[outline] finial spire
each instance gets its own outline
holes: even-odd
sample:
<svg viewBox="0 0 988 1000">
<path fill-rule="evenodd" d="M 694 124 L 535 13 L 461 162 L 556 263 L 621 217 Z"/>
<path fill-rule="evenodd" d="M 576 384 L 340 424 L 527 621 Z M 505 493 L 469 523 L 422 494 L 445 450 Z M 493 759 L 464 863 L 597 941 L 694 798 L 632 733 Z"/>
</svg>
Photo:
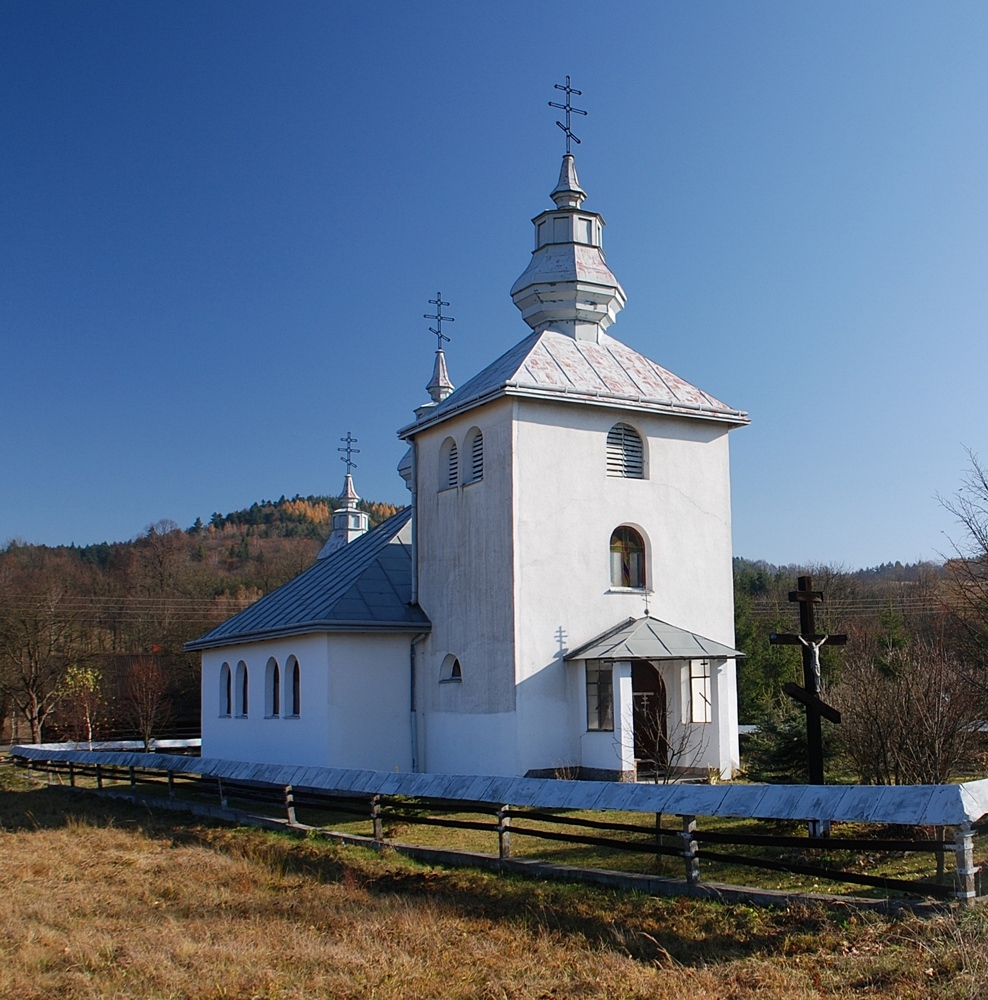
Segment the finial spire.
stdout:
<svg viewBox="0 0 988 1000">
<path fill-rule="evenodd" d="M 339 497 L 343 505 L 334 510 L 331 517 L 331 534 L 317 556 L 321 559 L 326 558 L 338 549 L 359 537 L 367 531 L 369 526 L 369 518 L 367 513 L 359 509 L 357 505 L 360 499 L 354 487 L 351 472 L 357 466 L 351 455 L 360 453 L 360 449 L 352 447 L 357 441 L 348 429 L 347 436 L 340 439 L 345 445 L 337 450 L 346 453 L 340 458 L 347 466 L 343 489 Z"/>
<path fill-rule="evenodd" d="M 443 315 L 442 310 L 444 306 L 450 306 L 449 302 L 443 300 L 441 292 L 437 292 L 436 299 L 427 301 L 436 306 L 436 314 L 424 314 L 424 318 L 435 320 L 437 325 L 429 328 L 431 333 L 437 336 L 437 344 L 436 357 L 432 379 L 426 388 L 429 393 L 433 403 L 439 403 L 453 392 L 454 387 L 449 378 L 447 370 L 443 348 L 443 341 L 450 342 L 450 338 L 442 332 L 442 322 L 455 322 L 455 318 Z"/>
<path fill-rule="evenodd" d="M 576 114 L 586 116 L 589 112 L 573 107 L 571 103 L 571 95 L 582 96 L 582 91 L 571 87 L 571 78 L 567 74 L 565 85 L 555 84 L 555 89 L 563 91 L 566 95 L 566 104 L 561 104 L 550 101 L 549 106 L 565 111 L 565 124 L 557 120 L 556 124 L 566 135 L 566 154 L 571 155 L 571 140 L 581 145 L 581 140 L 571 131 L 571 114 Z"/>
</svg>

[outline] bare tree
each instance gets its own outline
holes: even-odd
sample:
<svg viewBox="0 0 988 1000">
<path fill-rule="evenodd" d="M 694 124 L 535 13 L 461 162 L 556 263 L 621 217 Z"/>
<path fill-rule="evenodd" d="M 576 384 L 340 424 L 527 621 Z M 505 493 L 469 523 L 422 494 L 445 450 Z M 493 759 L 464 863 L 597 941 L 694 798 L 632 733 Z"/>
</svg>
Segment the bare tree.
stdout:
<svg viewBox="0 0 988 1000">
<path fill-rule="evenodd" d="M 145 751 L 149 751 L 153 735 L 166 725 L 170 717 L 170 703 L 168 697 L 168 681 L 158 661 L 149 657 L 142 657 L 130 664 L 127 672 L 123 705 L 124 718 L 136 729 L 143 742 Z"/>
<path fill-rule="evenodd" d="M 63 692 L 63 683 L 67 670 L 82 655 L 81 630 L 78 613 L 70 609 L 61 589 L 53 586 L 36 593 L 21 593 L 6 596 L 0 611 L 0 658 L 4 685 L 10 697 L 30 726 L 32 742 L 41 743 L 45 723 Z"/>
<path fill-rule="evenodd" d="M 941 635 L 890 639 L 886 636 L 857 636 L 849 646 L 841 680 L 831 693 L 843 716 L 839 737 L 845 751 L 864 783 L 887 784 L 939 784 L 978 769 L 983 763 L 980 723 L 984 715 L 984 700 L 974 696 L 960 660 L 947 647 Z"/>
<path fill-rule="evenodd" d="M 937 496 L 941 505 L 957 519 L 962 530 L 962 538 L 951 541 L 955 556 L 947 560 L 946 566 L 948 579 L 947 604 L 961 628 L 974 668 L 968 673 L 971 683 L 988 692 L 988 574 L 988 472 L 973 451 L 968 450 L 969 466 L 963 477 L 960 489 L 951 497 Z"/>
</svg>

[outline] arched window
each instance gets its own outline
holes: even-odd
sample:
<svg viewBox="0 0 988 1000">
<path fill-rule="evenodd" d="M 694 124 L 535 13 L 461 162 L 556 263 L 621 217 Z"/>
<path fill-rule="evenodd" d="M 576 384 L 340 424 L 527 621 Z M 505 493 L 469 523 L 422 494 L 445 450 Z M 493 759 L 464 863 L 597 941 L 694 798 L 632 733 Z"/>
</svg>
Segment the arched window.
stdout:
<svg viewBox="0 0 988 1000">
<path fill-rule="evenodd" d="M 246 717 L 248 714 L 248 670 L 245 662 L 242 660 L 237 664 L 236 679 L 236 714 L 240 717 Z"/>
<path fill-rule="evenodd" d="M 290 716 L 297 717 L 300 715 L 300 666 L 296 658 L 293 655 L 289 660 L 291 683 Z"/>
<path fill-rule="evenodd" d="M 462 682 L 462 670 L 460 662 L 453 654 L 448 654 L 444 659 L 441 667 L 440 682 Z"/>
<path fill-rule="evenodd" d="M 229 663 L 225 662 L 221 665 L 220 678 L 220 715 L 227 717 L 232 716 L 232 675 Z"/>
<path fill-rule="evenodd" d="M 469 464 L 467 469 L 468 475 L 467 482 L 473 483 L 483 479 L 484 463 L 484 446 L 483 435 L 479 428 L 473 428 L 467 436 L 466 443 L 466 453 Z"/>
<path fill-rule="evenodd" d="M 635 478 L 640 479 L 644 478 L 644 452 L 642 438 L 634 428 L 624 423 L 618 423 L 611 428 L 607 436 L 607 475 L 612 477 Z"/>
<path fill-rule="evenodd" d="M 272 657 L 267 661 L 265 681 L 265 717 L 275 717 L 280 715 L 281 689 L 281 677 L 279 663 Z"/>
<path fill-rule="evenodd" d="M 447 438 L 442 445 L 440 456 L 440 463 L 439 486 L 440 490 L 455 488 L 459 482 L 459 457 L 456 442 L 451 438 Z"/>
<path fill-rule="evenodd" d="M 645 548 L 641 535 L 631 527 L 621 526 L 612 533 L 610 544 L 611 585 L 615 587 L 644 589 L 646 585 L 645 560 Z"/>
</svg>

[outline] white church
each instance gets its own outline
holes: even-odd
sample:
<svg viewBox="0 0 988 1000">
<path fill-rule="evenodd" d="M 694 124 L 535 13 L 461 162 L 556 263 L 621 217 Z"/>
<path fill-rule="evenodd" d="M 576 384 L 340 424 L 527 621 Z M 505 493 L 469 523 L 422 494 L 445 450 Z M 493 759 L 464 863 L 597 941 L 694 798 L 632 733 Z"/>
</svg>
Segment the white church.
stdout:
<svg viewBox="0 0 988 1000">
<path fill-rule="evenodd" d="M 657 775 L 730 777 L 739 762 L 734 634 L 728 433 L 749 419 L 616 340 L 609 333 L 626 295 L 604 260 L 602 216 L 586 209 L 573 155 L 565 154 L 549 209 L 534 218 L 535 250 L 510 294 L 530 332 L 514 347 L 454 391 L 440 344 L 427 400 L 398 434 L 409 446 L 398 470 L 411 494 L 409 506 L 370 532 L 348 472 L 330 538 L 311 568 L 186 647 L 202 654 L 202 755 L 247 761 L 397 771 L 647 780 Z"/>
</svg>

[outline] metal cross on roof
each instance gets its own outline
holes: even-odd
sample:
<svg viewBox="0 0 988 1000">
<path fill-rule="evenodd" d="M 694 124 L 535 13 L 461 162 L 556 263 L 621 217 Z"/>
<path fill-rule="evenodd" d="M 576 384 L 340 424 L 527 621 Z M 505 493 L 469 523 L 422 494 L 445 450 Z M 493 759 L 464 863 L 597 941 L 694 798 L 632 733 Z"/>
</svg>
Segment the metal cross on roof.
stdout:
<svg viewBox="0 0 988 1000">
<path fill-rule="evenodd" d="M 442 315 L 442 307 L 451 305 L 448 301 L 442 301 L 441 292 L 437 292 L 437 298 L 434 300 L 428 300 L 429 304 L 433 304 L 437 306 L 437 313 L 433 315 L 427 314 L 423 314 L 425 319 L 432 319 L 437 321 L 437 328 L 430 327 L 430 332 L 437 336 L 437 350 L 441 351 L 442 347 L 443 341 L 450 342 L 450 338 L 442 333 L 442 326 L 443 322 L 454 322 L 455 318 Z"/>
<path fill-rule="evenodd" d="M 349 475 L 352 469 L 357 467 L 356 463 L 352 461 L 352 454 L 356 453 L 360 453 L 360 449 L 352 448 L 353 444 L 359 439 L 352 438 L 349 429 L 346 437 L 339 439 L 345 443 L 346 447 L 338 448 L 338 451 L 347 453 L 340 460 L 345 462 L 347 466 L 347 474 Z"/>
<path fill-rule="evenodd" d="M 570 154 L 571 148 L 570 144 L 572 140 L 581 145 L 581 140 L 571 131 L 571 113 L 586 116 L 589 112 L 573 107 L 570 99 L 573 94 L 581 96 L 583 92 L 571 87 L 571 77 L 567 75 L 565 85 L 556 84 L 554 88 L 566 92 L 566 104 L 561 104 L 550 101 L 549 106 L 565 111 L 566 118 L 564 123 L 557 120 L 556 124 L 563 130 L 566 136 L 566 153 Z"/>
</svg>

